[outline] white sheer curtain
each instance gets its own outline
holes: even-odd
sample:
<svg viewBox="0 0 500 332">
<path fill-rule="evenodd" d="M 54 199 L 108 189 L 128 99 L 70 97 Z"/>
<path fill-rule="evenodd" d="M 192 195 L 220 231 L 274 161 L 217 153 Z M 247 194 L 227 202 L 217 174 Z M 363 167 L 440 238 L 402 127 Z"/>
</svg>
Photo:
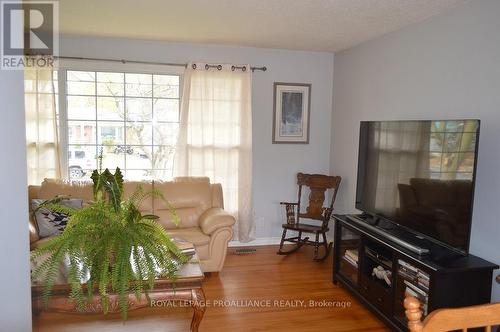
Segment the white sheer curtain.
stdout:
<svg viewBox="0 0 500 332">
<path fill-rule="evenodd" d="M 252 130 L 251 97 L 251 73 L 250 66 L 245 65 L 245 71 L 228 65 L 206 69 L 205 64 L 189 64 L 184 77 L 184 83 L 181 107 L 181 121 L 174 166 L 174 176 L 209 176 L 212 182 L 221 183 L 223 188 L 225 209 L 236 217 L 237 222 L 234 228 L 235 238 L 243 242 L 247 242 L 253 239 L 255 230 L 252 199 Z"/>
<path fill-rule="evenodd" d="M 429 124 L 416 121 L 408 121 L 406 122 L 393 122 L 373 124 L 370 128 L 369 134 L 373 143 L 368 149 L 368 163 L 377 166 L 372 168 L 372 173 L 368 175 L 368 179 L 364 186 L 364 190 L 371 192 L 367 197 L 373 197 L 374 201 L 370 203 L 374 208 L 390 215 L 399 204 L 398 183 L 409 184 L 409 180 L 416 177 L 429 178 L 429 142 L 431 133 Z"/>
<path fill-rule="evenodd" d="M 54 73 L 52 69 L 35 67 L 25 69 L 25 106 L 26 128 L 27 159 L 28 179 L 28 184 L 38 185 L 42 182 L 44 178 L 61 178 L 61 170 L 59 150 L 59 141 L 57 125 L 56 98 L 54 79 Z"/>
</svg>

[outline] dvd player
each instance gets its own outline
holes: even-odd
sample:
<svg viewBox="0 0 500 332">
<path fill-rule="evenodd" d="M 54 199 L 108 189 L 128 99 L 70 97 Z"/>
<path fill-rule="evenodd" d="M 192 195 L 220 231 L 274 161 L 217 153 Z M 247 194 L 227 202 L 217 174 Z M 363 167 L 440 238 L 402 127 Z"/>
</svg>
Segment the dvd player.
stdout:
<svg viewBox="0 0 500 332">
<path fill-rule="evenodd" d="M 398 245 L 418 254 L 419 255 L 424 255 L 429 253 L 429 249 L 423 248 L 403 240 L 394 235 L 391 234 L 375 226 L 371 225 L 355 215 L 347 215 L 348 219 L 365 228 L 397 244 Z"/>
</svg>

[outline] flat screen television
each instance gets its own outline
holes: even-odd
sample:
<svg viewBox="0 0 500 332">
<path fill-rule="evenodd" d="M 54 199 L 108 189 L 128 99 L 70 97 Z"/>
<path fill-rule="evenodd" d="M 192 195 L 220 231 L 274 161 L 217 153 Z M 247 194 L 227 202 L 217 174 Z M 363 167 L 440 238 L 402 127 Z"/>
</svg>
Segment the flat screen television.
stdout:
<svg viewBox="0 0 500 332">
<path fill-rule="evenodd" d="M 468 252 L 471 226 L 480 124 L 480 120 L 430 120 L 426 121 L 380 121 L 360 122 L 360 134 L 356 199 L 356 208 L 372 216 L 389 221 L 411 231 L 421 237 L 436 241 L 463 252 Z"/>
</svg>

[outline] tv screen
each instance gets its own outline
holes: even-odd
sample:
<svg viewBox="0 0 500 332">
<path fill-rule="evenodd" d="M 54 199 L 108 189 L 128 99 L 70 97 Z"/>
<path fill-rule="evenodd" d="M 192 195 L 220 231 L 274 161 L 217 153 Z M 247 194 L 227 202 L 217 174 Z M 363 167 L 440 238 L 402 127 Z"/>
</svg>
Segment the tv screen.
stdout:
<svg viewBox="0 0 500 332">
<path fill-rule="evenodd" d="M 436 239 L 454 248 L 467 252 L 469 243 L 480 121 L 476 120 L 434 120 L 430 121 L 395 121 L 361 122 L 356 200 L 356 208 L 370 214 L 384 218 L 431 238 Z"/>
</svg>

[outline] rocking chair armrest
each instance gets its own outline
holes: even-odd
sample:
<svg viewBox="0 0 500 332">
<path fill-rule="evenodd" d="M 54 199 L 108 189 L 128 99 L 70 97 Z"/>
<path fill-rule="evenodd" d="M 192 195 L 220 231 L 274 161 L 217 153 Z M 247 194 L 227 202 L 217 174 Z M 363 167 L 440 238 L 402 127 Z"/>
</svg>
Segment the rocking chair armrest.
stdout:
<svg viewBox="0 0 500 332">
<path fill-rule="evenodd" d="M 284 205 L 285 206 L 286 216 L 286 220 L 287 224 L 295 224 L 298 220 L 296 215 L 298 211 L 295 211 L 299 209 L 299 204 L 294 202 L 293 203 L 289 202 L 280 202 L 280 205 Z"/>
</svg>

